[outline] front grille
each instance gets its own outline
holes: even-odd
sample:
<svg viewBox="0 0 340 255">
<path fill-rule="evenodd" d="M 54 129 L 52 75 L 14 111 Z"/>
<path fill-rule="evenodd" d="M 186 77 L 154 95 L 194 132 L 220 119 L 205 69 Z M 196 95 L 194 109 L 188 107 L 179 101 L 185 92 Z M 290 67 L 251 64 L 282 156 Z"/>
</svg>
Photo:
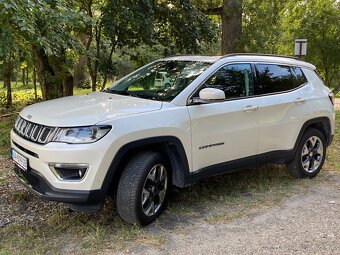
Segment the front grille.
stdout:
<svg viewBox="0 0 340 255">
<path fill-rule="evenodd" d="M 35 153 L 21 146 L 12 140 L 13 144 L 18 148 L 28 154 L 37 158 L 39 158 L 38 154 Z"/>
<path fill-rule="evenodd" d="M 46 144 L 55 132 L 56 128 L 37 124 L 35 123 L 30 122 L 24 119 L 19 116 L 16 121 L 14 128 L 14 132 L 27 140 L 41 144 Z"/>
</svg>

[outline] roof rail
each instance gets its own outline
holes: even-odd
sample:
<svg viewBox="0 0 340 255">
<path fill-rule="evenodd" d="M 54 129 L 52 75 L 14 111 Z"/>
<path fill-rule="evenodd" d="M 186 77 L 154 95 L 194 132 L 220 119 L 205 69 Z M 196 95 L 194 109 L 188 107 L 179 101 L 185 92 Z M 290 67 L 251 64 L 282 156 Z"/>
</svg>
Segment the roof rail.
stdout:
<svg viewBox="0 0 340 255">
<path fill-rule="evenodd" d="M 288 56 L 272 54 L 255 53 L 230 53 L 232 54 L 227 54 L 221 57 L 222 58 L 230 57 L 235 56 L 263 56 L 280 57 L 289 58 L 302 61 L 300 58 L 292 56 Z"/>
</svg>

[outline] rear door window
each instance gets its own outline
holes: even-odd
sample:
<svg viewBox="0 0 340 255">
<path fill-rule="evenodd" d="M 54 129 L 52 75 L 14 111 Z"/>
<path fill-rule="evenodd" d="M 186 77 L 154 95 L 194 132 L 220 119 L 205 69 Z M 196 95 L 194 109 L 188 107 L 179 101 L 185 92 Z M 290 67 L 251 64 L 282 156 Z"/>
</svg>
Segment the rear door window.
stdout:
<svg viewBox="0 0 340 255">
<path fill-rule="evenodd" d="M 254 94 L 257 95 L 275 93 L 287 91 L 298 87 L 295 73 L 294 73 L 292 68 L 290 66 L 271 64 L 256 64 L 255 67 L 257 79 L 256 85 L 254 89 Z"/>
</svg>

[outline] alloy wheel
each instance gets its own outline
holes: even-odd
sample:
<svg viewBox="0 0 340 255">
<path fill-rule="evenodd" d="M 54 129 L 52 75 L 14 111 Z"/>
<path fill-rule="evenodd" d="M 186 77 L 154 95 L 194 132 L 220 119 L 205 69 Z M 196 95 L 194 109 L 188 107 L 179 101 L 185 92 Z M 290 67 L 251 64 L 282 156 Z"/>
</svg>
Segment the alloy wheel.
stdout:
<svg viewBox="0 0 340 255">
<path fill-rule="evenodd" d="M 143 212 L 146 216 L 152 216 L 156 214 L 159 210 L 163 204 L 167 189 L 168 181 L 167 170 L 163 164 L 158 164 L 152 167 L 147 176 L 145 180 L 142 192 L 141 201 Z"/>
<path fill-rule="evenodd" d="M 323 144 L 320 138 L 316 136 L 312 136 L 306 141 L 302 149 L 301 158 L 302 167 L 306 172 L 311 173 L 317 170 L 322 162 L 323 158 Z"/>
</svg>

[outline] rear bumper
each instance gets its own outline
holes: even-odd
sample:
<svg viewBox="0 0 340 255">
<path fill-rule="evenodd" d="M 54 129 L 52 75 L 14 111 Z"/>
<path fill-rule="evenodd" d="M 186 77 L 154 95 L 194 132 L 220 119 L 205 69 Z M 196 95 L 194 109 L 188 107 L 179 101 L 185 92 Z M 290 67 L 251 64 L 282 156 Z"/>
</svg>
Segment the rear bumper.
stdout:
<svg viewBox="0 0 340 255">
<path fill-rule="evenodd" d="M 89 191 L 77 190 L 70 190 L 58 189 L 54 187 L 38 172 L 33 169 L 30 169 L 26 172 L 15 166 L 14 171 L 17 176 L 20 180 L 30 191 L 39 196 L 48 200 L 53 201 L 61 202 L 65 203 L 70 204 L 71 208 L 75 206 L 77 211 L 98 211 L 101 207 L 104 200 L 105 196 L 101 190 L 93 190 Z"/>
</svg>

